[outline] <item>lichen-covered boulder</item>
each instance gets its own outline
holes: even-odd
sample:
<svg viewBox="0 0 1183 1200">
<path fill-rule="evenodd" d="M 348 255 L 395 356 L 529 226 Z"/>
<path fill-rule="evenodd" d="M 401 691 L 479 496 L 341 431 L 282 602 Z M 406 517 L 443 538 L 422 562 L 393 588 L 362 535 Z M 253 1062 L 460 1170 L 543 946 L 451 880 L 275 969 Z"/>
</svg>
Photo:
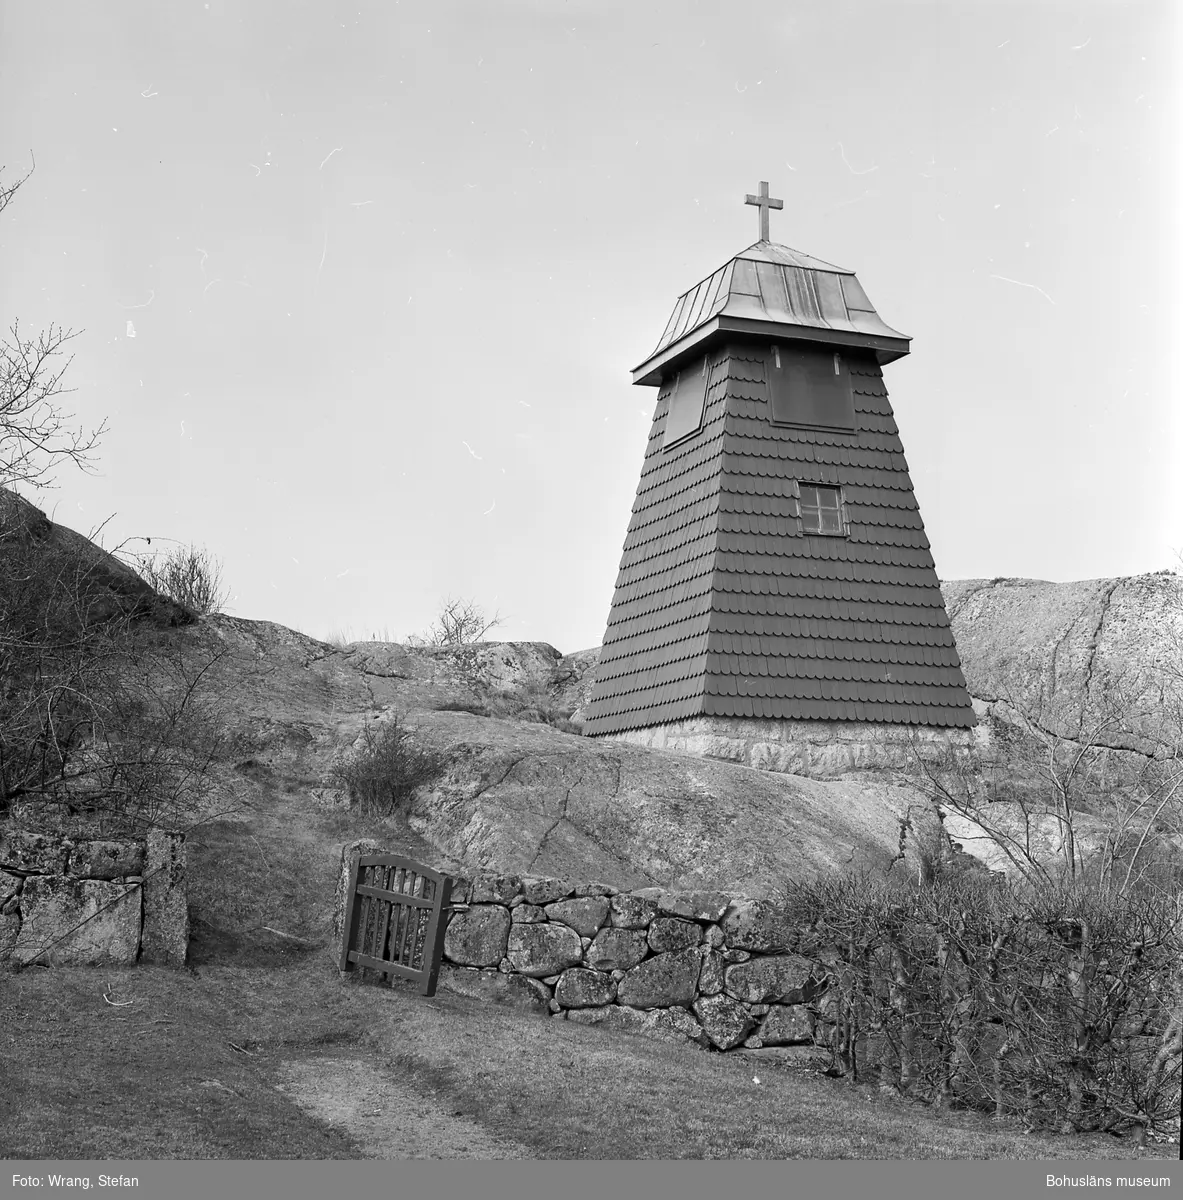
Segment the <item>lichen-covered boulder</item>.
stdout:
<svg viewBox="0 0 1183 1200">
<path fill-rule="evenodd" d="M 808 1009 L 800 1005 L 773 1005 L 765 1016 L 758 1031 L 759 1036 L 765 1045 L 785 1045 L 813 1043 L 814 1019 Z"/>
<path fill-rule="evenodd" d="M 647 931 L 648 944 L 654 952 L 659 953 L 679 950 L 698 945 L 702 936 L 702 929 L 696 922 L 670 917 L 656 917 L 650 924 Z"/>
<path fill-rule="evenodd" d="M 523 974 L 538 978 L 556 975 L 567 968 L 582 963 L 583 954 L 579 934 L 563 924 L 515 924 L 510 929 L 506 954 L 514 969 Z"/>
<path fill-rule="evenodd" d="M 585 952 L 585 962 L 592 969 L 605 972 L 630 969 L 642 961 L 650 951 L 645 930 L 606 928 L 599 932 Z"/>
<path fill-rule="evenodd" d="M 689 1006 L 695 997 L 700 967 L 700 958 L 696 948 L 688 948 L 680 951 L 659 954 L 642 962 L 628 971 L 618 983 L 617 1002 L 636 1008 L 650 1008 L 680 1006 Z"/>
<path fill-rule="evenodd" d="M 723 991 L 724 985 L 724 973 L 725 961 L 721 953 L 716 950 L 704 947 L 705 953 L 703 953 L 698 986 L 698 991 L 704 995 L 714 995 Z"/>
<path fill-rule="evenodd" d="M 439 985 L 462 995 L 532 1012 L 547 1013 L 551 994 L 550 989 L 538 980 L 521 975 L 503 973 L 497 970 L 479 970 L 453 966 L 444 962 L 440 968 Z"/>
<path fill-rule="evenodd" d="M 138 885 L 122 885 L 104 881 L 75 879 L 59 876 L 31 876 L 26 879 L 20 902 L 21 924 L 12 948 L 12 958 L 23 964 L 41 961 L 59 965 L 134 965 L 140 947 L 141 893 Z"/>
<path fill-rule="evenodd" d="M 527 877 L 522 878 L 522 893 L 526 902 L 532 905 L 543 906 L 571 895 L 574 889 L 570 882 L 549 878 Z"/>
<path fill-rule="evenodd" d="M 522 878 L 516 875 L 483 872 L 476 875 L 472 881 L 471 902 L 475 904 L 486 903 L 498 903 L 507 905 L 516 897 L 522 893 Z"/>
<path fill-rule="evenodd" d="M 0 867 L 19 873 L 63 874 L 71 843 L 60 838 L 23 830 L 6 829 L 0 831 Z"/>
<path fill-rule="evenodd" d="M 716 922 L 720 920 L 731 903 L 731 898 L 723 893 L 711 891 L 666 891 L 658 901 L 658 908 L 665 914 L 687 918 L 695 921 Z"/>
<path fill-rule="evenodd" d="M 757 899 L 744 899 L 733 904 L 722 918 L 721 924 L 726 944 L 730 948 L 768 953 L 789 949 L 794 946 L 797 931 L 791 927 L 783 912 L 769 901 Z"/>
<path fill-rule="evenodd" d="M 563 900 L 547 905 L 545 910 L 548 920 L 560 922 L 572 928 L 583 937 L 593 937 L 605 923 L 609 909 L 609 899 L 601 896 Z"/>
<path fill-rule="evenodd" d="M 545 922 L 547 918 L 545 909 L 540 906 L 528 902 L 513 907 L 510 911 L 511 919 L 513 923 L 533 924 Z"/>
<path fill-rule="evenodd" d="M 711 1042 L 721 1050 L 728 1050 L 741 1043 L 755 1023 L 747 1008 L 724 993 L 700 998 L 693 1004 L 693 1011 Z"/>
<path fill-rule="evenodd" d="M 189 927 L 186 876 L 186 847 L 184 833 L 152 828 L 147 833 L 143 883 L 143 924 L 140 948 L 141 961 L 176 967 L 184 967 L 188 951 Z"/>
<path fill-rule="evenodd" d="M 9 913 L 0 912 L 0 962 L 4 962 L 10 958 L 18 936 L 21 924 L 19 912 L 13 911 Z"/>
<path fill-rule="evenodd" d="M 579 1024 L 604 1026 L 620 1032 L 648 1037 L 675 1044 L 704 1046 L 708 1040 L 701 1027 L 689 1012 L 679 1007 L 665 1009 L 659 1008 L 646 1011 L 614 1005 L 597 1008 L 573 1009 L 567 1013 L 568 1020 Z"/>
<path fill-rule="evenodd" d="M 563 973 L 555 987 L 554 998 L 564 1008 L 574 1009 L 603 1006 L 612 1002 L 616 994 L 616 984 L 608 974 L 583 968 L 571 968 Z"/>
<path fill-rule="evenodd" d="M 485 967 L 496 966 L 506 954 L 511 920 L 509 910 L 499 904 L 481 904 L 453 914 L 445 932 L 444 956 L 453 963 L 466 966 Z"/>
<path fill-rule="evenodd" d="M 724 990 L 733 998 L 751 1003 L 767 1002 L 771 1003 L 798 1004 L 805 1002 L 820 990 L 820 986 L 812 977 L 812 962 L 798 955 L 778 955 L 752 958 L 748 961 L 728 966 L 724 973 Z"/>
<path fill-rule="evenodd" d="M 130 876 L 143 876 L 145 870 L 144 847 L 142 843 L 110 840 L 91 840 L 76 842 L 69 856 L 68 874 L 78 877 L 109 880 Z"/>
<path fill-rule="evenodd" d="M 613 927 L 625 929 L 645 929 L 658 912 L 658 906 L 654 899 L 627 893 L 619 893 L 610 899 L 611 923 Z"/>
</svg>

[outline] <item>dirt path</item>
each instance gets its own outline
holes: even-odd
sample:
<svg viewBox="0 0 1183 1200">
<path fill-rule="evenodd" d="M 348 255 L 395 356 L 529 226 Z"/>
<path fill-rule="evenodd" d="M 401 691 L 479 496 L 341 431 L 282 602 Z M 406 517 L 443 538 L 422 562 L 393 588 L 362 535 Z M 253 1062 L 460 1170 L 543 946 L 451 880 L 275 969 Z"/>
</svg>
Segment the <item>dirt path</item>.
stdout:
<svg viewBox="0 0 1183 1200">
<path fill-rule="evenodd" d="M 370 1159 L 462 1159 L 496 1160 L 534 1158 L 534 1153 L 523 1145 L 495 1138 L 475 1122 L 450 1114 L 377 1070 L 364 1058 L 322 1056 L 289 1060 L 278 1069 L 279 1089 L 311 1117 L 347 1134 Z"/>
</svg>

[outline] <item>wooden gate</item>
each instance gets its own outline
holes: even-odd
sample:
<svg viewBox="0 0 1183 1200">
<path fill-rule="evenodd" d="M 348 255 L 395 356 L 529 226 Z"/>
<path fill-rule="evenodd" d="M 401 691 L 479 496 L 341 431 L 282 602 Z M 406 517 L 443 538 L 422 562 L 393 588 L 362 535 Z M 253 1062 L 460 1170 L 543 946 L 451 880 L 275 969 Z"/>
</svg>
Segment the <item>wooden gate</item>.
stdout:
<svg viewBox="0 0 1183 1200">
<path fill-rule="evenodd" d="M 353 859 L 349 887 L 346 893 L 340 969 L 347 972 L 358 966 L 418 981 L 421 994 L 431 997 L 435 993 L 443 947 L 444 929 L 443 912 L 450 899 L 453 879 L 414 861 L 394 855 L 368 854 Z"/>
</svg>

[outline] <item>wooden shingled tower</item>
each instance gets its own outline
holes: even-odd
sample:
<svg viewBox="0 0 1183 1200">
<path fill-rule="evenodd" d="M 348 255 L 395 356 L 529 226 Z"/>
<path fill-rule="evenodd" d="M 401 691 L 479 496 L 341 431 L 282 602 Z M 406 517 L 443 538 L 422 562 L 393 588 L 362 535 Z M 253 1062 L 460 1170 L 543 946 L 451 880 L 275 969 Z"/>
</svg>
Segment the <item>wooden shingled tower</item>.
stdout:
<svg viewBox="0 0 1183 1200">
<path fill-rule="evenodd" d="M 721 755 L 779 769 L 816 774 L 875 762 L 869 746 L 886 731 L 968 732 L 975 719 L 880 367 L 908 353 L 910 339 L 882 322 L 853 272 L 768 240 L 768 209 L 782 206 L 761 182 L 760 194 L 746 199 L 760 209 L 760 239 L 679 298 L 655 350 L 633 373 L 633 382 L 660 389 L 594 685 L 585 713 L 584 733 Z M 818 750 L 838 742 L 849 750 L 837 759 Z"/>
</svg>

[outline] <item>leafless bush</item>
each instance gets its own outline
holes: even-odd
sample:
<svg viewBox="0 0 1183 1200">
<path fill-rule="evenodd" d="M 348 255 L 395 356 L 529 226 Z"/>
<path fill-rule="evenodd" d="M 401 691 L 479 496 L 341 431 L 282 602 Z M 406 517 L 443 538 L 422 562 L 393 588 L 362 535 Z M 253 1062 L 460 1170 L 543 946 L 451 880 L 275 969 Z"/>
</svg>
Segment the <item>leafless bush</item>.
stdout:
<svg viewBox="0 0 1183 1200">
<path fill-rule="evenodd" d="M 155 591 L 175 601 L 198 616 L 205 616 L 222 611 L 229 597 L 229 592 L 222 587 L 222 564 L 205 549 L 190 545 L 151 556 L 141 556 L 138 563 L 139 573 Z"/>
<path fill-rule="evenodd" d="M 152 637 L 152 622 L 177 620 L 131 576 L 78 535 L 57 529 L 11 489 L 15 485 L 48 486 L 53 470 L 64 463 L 87 469 L 106 423 L 88 433 L 58 406 L 69 361 L 59 361 L 75 334 L 56 325 L 30 338 L 14 322 L 10 338 L 0 343 L 0 816 L 26 823 L 83 822 L 102 831 L 181 821 L 194 803 L 212 756 L 216 724 L 205 711 L 207 662 L 194 661 L 172 636 Z M 0 186 L 0 213 L 29 176 Z"/>
<path fill-rule="evenodd" d="M 89 432 L 73 424 L 75 417 L 58 406 L 57 399 L 68 393 L 62 382 L 71 360 L 58 361 L 78 332 L 53 325 L 32 337 L 22 333 L 18 322 L 13 321 L 8 337 L 0 342 L 0 487 L 27 484 L 49 487 L 49 475 L 64 462 L 89 470 L 91 454 L 106 431 L 105 422 Z M 0 214 L 5 210 L 31 172 L 9 184 L 0 182 Z"/>
<path fill-rule="evenodd" d="M 422 639 L 426 645 L 457 648 L 482 640 L 489 631 L 504 622 L 498 613 L 489 619 L 481 606 L 471 600 L 449 598 L 444 601 L 436 619 Z"/>
<path fill-rule="evenodd" d="M 1178 1114 L 1180 1034 L 1179 966 L 1183 948 L 1180 907 L 1160 896 L 1131 892 L 1103 898 L 1082 883 L 1036 892 L 999 879 L 957 873 L 920 888 L 855 875 L 785 888 L 784 901 L 792 921 L 806 926 L 829 966 L 827 1015 L 832 1022 L 835 1059 L 852 1075 L 877 1077 L 881 1086 L 938 1105 L 970 1106 L 1062 1131 L 1141 1128 L 1171 1131 Z"/>
<path fill-rule="evenodd" d="M 335 781 L 346 789 L 352 802 L 368 814 L 386 817 L 407 808 L 416 789 L 434 780 L 444 767 L 443 756 L 420 744 L 404 720 L 396 714 L 388 717 L 376 728 L 368 723 L 362 730 L 362 746 L 331 771 Z"/>
<path fill-rule="evenodd" d="M 184 825 L 210 786 L 209 772 L 218 744 L 217 698 L 207 680 L 218 653 L 199 654 L 179 640 L 175 630 L 156 628 L 133 607 L 124 609 L 91 577 L 92 566 L 76 546 L 55 549 L 21 535 L 23 530 L 0 524 L 0 815 L 19 813 L 22 824 L 85 822 L 103 833 L 136 829 L 155 824 Z"/>
</svg>

